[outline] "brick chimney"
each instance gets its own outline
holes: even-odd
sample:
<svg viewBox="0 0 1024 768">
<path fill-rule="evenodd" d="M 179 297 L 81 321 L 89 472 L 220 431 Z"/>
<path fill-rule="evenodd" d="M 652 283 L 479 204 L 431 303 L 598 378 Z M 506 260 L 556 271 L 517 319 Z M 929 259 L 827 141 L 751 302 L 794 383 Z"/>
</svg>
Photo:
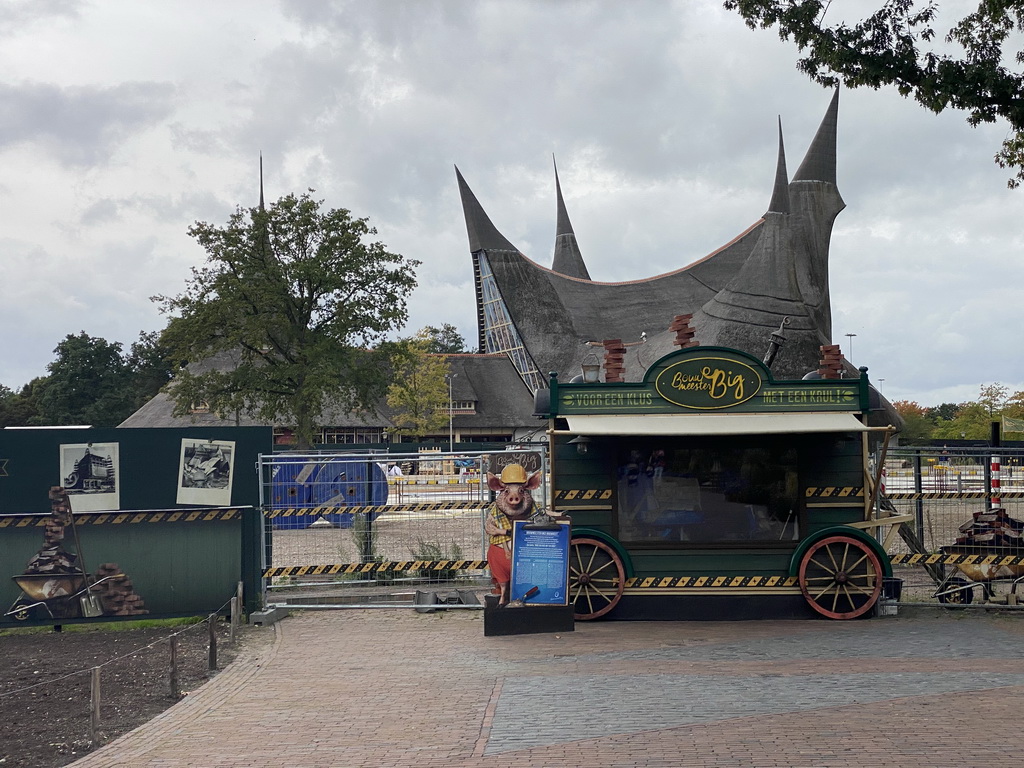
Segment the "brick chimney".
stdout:
<svg viewBox="0 0 1024 768">
<path fill-rule="evenodd" d="M 843 368 L 843 356 L 839 345 L 824 345 L 820 347 L 821 357 L 818 371 L 823 379 L 840 379 Z"/>
<path fill-rule="evenodd" d="M 674 344 L 681 348 L 686 348 L 699 346 L 699 343 L 694 339 L 695 332 L 690 323 L 693 317 L 693 313 L 674 316 L 668 330 L 676 333 Z"/>
<path fill-rule="evenodd" d="M 624 359 L 626 348 L 621 339 L 615 339 L 602 341 L 605 351 L 604 360 L 605 382 L 621 382 L 625 381 L 624 375 L 625 371 Z"/>
</svg>

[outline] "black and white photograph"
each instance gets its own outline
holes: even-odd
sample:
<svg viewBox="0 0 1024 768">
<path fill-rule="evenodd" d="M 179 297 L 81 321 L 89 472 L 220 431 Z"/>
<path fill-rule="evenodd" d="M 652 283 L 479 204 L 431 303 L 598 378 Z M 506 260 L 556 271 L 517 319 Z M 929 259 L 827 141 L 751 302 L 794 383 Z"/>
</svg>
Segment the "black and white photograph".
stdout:
<svg viewBox="0 0 1024 768">
<path fill-rule="evenodd" d="M 117 443 L 88 443 L 84 444 L 64 444 L 60 446 L 60 470 L 61 484 L 65 487 L 74 512 L 119 510 L 119 468 Z"/>
<path fill-rule="evenodd" d="M 235 443 L 231 441 L 217 441 L 186 438 L 182 440 L 180 459 L 177 499 L 177 504 L 186 504 L 220 506 L 230 506 L 231 496 Z"/>
</svg>

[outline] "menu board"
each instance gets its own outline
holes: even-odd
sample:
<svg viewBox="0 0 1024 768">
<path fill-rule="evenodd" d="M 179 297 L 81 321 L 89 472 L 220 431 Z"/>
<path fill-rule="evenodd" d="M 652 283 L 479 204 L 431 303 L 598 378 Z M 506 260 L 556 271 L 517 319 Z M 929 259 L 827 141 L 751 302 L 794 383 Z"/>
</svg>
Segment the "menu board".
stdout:
<svg viewBox="0 0 1024 768">
<path fill-rule="evenodd" d="M 568 598 L 568 571 L 570 528 L 568 523 L 553 523 L 548 526 L 516 521 L 513 528 L 512 573 L 510 601 L 522 601 L 524 605 L 566 605 Z"/>
</svg>

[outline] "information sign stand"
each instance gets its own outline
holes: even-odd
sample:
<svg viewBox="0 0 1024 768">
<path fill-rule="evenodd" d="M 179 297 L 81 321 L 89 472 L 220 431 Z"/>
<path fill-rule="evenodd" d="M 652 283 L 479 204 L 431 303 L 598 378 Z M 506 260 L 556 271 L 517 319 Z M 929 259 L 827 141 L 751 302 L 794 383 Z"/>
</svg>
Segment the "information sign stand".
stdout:
<svg viewBox="0 0 1024 768">
<path fill-rule="evenodd" d="M 513 525 L 512 577 L 510 587 L 510 603 L 506 606 L 498 607 L 489 600 L 485 608 L 485 636 L 574 631 L 574 609 L 568 602 L 568 574 L 570 527 L 569 523 L 539 523 L 518 521 Z"/>
</svg>

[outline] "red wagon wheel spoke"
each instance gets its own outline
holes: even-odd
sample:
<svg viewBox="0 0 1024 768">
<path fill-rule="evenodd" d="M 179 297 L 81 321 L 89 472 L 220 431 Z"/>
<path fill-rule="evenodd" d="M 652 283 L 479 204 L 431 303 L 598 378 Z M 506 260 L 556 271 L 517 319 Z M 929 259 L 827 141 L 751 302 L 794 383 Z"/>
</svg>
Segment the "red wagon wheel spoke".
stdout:
<svg viewBox="0 0 1024 768">
<path fill-rule="evenodd" d="M 604 542 L 594 538 L 580 537 L 571 540 L 569 591 L 574 608 L 575 620 L 588 620 L 600 617 L 612 610 L 621 598 L 625 583 L 625 574 L 621 559 L 613 548 Z"/>
<path fill-rule="evenodd" d="M 824 616 L 835 619 L 851 619 L 863 615 L 873 607 L 881 592 L 883 572 L 879 558 L 867 544 L 855 538 L 840 535 L 826 538 L 814 543 L 806 552 L 800 562 L 798 577 L 801 590 L 805 598 L 814 610 Z"/>
</svg>

